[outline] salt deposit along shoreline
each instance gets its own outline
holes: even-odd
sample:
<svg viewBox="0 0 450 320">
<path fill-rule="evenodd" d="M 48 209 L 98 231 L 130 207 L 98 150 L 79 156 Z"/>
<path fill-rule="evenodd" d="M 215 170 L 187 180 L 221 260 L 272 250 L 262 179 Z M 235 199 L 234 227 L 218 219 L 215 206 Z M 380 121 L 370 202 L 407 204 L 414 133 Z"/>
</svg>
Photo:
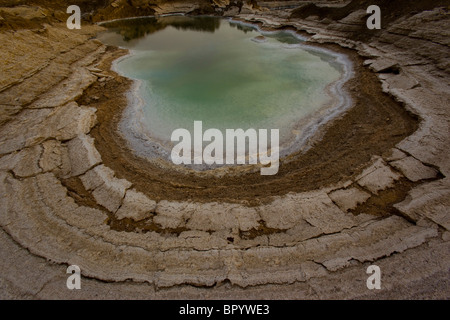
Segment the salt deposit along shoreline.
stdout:
<svg viewBox="0 0 450 320">
<path fill-rule="evenodd" d="M 5 259 L 0 260 L 1 296 L 5 298 L 133 298 L 144 299 L 207 298 L 259 299 L 263 298 L 324 299 L 448 298 L 449 234 L 449 138 L 448 82 L 434 63 L 424 60 L 419 65 L 413 51 L 406 57 L 393 30 L 388 30 L 383 42 L 374 44 L 352 42 L 345 37 L 345 28 L 338 24 L 324 27 L 319 22 L 308 20 L 289 21 L 261 14 L 239 17 L 270 26 L 293 25 L 312 34 L 308 41 L 339 44 L 357 51 L 371 71 L 357 63 L 355 80 L 348 83 L 355 105 L 329 127 L 321 139 L 303 156 L 309 164 L 316 153 L 324 164 L 320 170 L 309 170 L 302 175 L 292 168 L 303 165 L 301 157 L 286 164 L 284 169 L 303 178 L 290 183 L 289 174 L 281 172 L 278 183 L 262 185 L 262 179 L 247 173 L 243 178 L 204 179 L 191 175 L 183 179 L 181 174 L 155 168 L 130 155 L 117 134 L 117 126 L 131 82 L 109 70 L 110 63 L 125 52 L 89 39 L 98 31 L 96 26 L 72 33 L 63 26 L 46 26 L 50 37 L 27 30 L 0 33 L 2 43 L 18 43 L 34 56 L 26 65 L 17 63 L 14 46 L 3 45 L 0 54 L 16 62 L 15 69 L 4 69 L 0 104 L 10 106 L 0 125 L 0 250 Z M 419 13 L 402 22 L 411 30 L 424 28 L 424 15 L 438 31 L 422 41 L 433 47 L 429 54 L 445 53 L 449 46 L 438 35 L 446 21 L 444 13 L 437 9 L 430 12 Z M 419 127 L 397 141 L 391 137 L 391 148 L 381 137 L 401 125 L 410 128 L 388 96 L 380 92 L 374 74 L 380 79 L 383 90 L 420 118 Z M 78 264 L 82 274 L 82 290 L 69 291 L 65 288 L 67 265 Z M 368 290 L 366 269 L 372 263 L 382 269 L 382 290 Z M 360 88 L 381 104 L 372 110 L 365 96 L 354 88 Z M 328 167 L 344 172 L 350 166 L 354 172 L 335 177 Z M 361 156 L 358 161 L 351 157 L 356 154 L 372 154 L 371 159 Z M 398 74 L 385 72 L 394 66 L 402 71 Z M 352 144 L 359 135 L 365 143 Z M 379 123 L 384 123 L 381 131 L 375 131 Z M 419 41 L 404 34 L 407 41 Z M 229 203 L 227 197 L 238 199 Z"/>
<path fill-rule="evenodd" d="M 322 48 L 314 47 L 310 45 L 300 44 L 298 45 L 289 45 L 294 50 L 297 48 L 317 53 L 325 54 L 335 59 L 335 63 L 339 63 L 343 70 L 341 77 L 336 81 L 328 85 L 326 90 L 330 98 L 330 102 L 328 102 L 318 110 L 309 115 L 305 118 L 298 121 L 294 129 L 300 132 L 293 141 L 289 140 L 281 144 L 280 149 L 280 156 L 283 158 L 301 150 L 303 152 L 309 149 L 313 144 L 315 133 L 320 130 L 326 130 L 326 124 L 350 108 L 352 104 L 352 100 L 350 96 L 343 87 L 348 80 L 354 75 L 352 63 L 345 55 Z M 177 170 L 170 163 L 170 154 L 171 150 L 166 146 L 167 142 L 157 141 L 154 139 L 150 129 L 143 123 L 143 108 L 145 103 L 140 93 L 144 84 L 141 80 L 134 79 L 132 87 L 127 94 L 128 106 L 123 112 L 123 117 L 119 124 L 119 130 L 129 145 L 131 150 L 141 157 L 143 157 L 150 161 L 160 158 L 169 163 L 165 163 L 167 170 L 173 169 Z M 305 37 L 301 36 L 294 32 L 288 31 L 263 31 L 258 26 L 236 20 L 228 20 L 234 23 L 251 27 L 265 35 L 280 32 L 287 32 L 304 41 Z M 131 59 L 135 52 L 130 49 L 128 54 L 113 61 L 111 69 L 124 77 L 126 76 L 119 70 L 118 65 L 125 59 Z M 204 171 L 211 170 L 210 166 L 195 166 L 189 169 Z M 236 167 L 233 174 L 240 175 L 240 170 Z M 244 171 L 257 170 L 248 166 Z M 214 171 L 210 173 L 214 176 Z M 213 169 L 217 169 L 216 165 Z"/>
</svg>

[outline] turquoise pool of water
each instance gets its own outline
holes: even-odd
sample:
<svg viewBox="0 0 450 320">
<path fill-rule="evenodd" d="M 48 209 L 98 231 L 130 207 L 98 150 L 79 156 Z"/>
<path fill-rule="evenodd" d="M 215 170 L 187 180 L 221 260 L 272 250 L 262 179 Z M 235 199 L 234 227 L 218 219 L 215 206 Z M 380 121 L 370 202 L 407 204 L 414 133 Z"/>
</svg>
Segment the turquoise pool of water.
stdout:
<svg viewBox="0 0 450 320">
<path fill-rule="evenodd" d="M 129 49 L 131 53 L 115 63 L 115 70 L 129 78 L 137 80 L 134 91 L 130 93 L 130 107 L 125 117 L 124 130 L 131 130 L 135 138 L 145 141 L 144 145 L 164 153 L 171 148 L 170 138 L 173 131 L 178 128 L 185 128 L 192 131 L 194 121 L 203 121 L 203 128 L 230 129 L 280 129 L 280 143 L 290 145 L 307 129 L 304 121 L 327 105 L 336 107 L 338 93 L 331 86 L 343 78 L 345 66 L 336 56 L 304 45 L 302 39 L 290 32 L 263 33 L 255 27 L 224 19 L 209 17 L 200 17 L 168 16 L 170 17 L 123 20 L 107 23 L 108 30 L 98 37 L 105 43 Z"/>
</svg>

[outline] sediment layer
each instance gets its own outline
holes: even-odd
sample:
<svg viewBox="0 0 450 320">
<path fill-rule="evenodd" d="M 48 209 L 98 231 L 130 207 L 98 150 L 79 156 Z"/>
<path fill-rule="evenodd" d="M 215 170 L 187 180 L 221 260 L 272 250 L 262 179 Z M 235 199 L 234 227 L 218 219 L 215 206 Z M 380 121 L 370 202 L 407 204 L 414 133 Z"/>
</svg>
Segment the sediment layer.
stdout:
<svg viewBox="0 0 450 320">
<path fill-rule="evenodd" d="M 362 15 L 353 13 L 343 21 L 291 20 L 287 16 L 261 11 L 238 17 L 271 28 L 289 26 L 310 35 L 308 42 L 352 48 L 361 58 L 352 58 L 362 64 L 349 88 L 355 98 L 355 106 L 329 127 L 308 153 L 294 157 L 284 164 L 279 176 L 268 182 L 251 173 L 235 178 L 224 176 L 213 179 L 158 169 L 131 155 L 116 132 L 130 83 L 107 68 L 122 52 L 91 39 L 100 27 L 86 26 L 79 31 L 68 31 L 64 25 L 46 24 L 43 29 L 0 32 L 0 40 L 7 45 L 0 50 L 3 65 L 0 80 L 0 229 L 2 255 L 0 284 L 2 298 L 156 298 L 448 298 L 449 205 L 449 86 L 444 54 L 449 52 L 445 26 L 449 22 L 445 8 L 415 14 L 391 26 L 369 42 L 353 41 L 347 36 L 354 26 L 360 24 Z M 370 264 L 378 264 L 383 270 L 383 291 L 367 291 L 365 269 Z M 73 263 L 81 267 L 83 290 L 67 292 L 65 268 Z M 406 112 L 417 116 L 420 122 L 416 131 Z M 423 46 L 411 46 L 420 41 Z"/>
</svg>

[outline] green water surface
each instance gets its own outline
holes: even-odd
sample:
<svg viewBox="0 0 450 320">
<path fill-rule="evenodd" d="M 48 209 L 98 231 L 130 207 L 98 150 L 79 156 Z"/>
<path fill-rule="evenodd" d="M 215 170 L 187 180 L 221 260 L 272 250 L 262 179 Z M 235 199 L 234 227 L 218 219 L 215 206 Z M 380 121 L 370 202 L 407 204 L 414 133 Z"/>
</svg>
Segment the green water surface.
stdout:
<svg viewBox="0 0 450 320">
<path fill-rule="evenodd" d="M 108 24 L 109 31 L 99 36 L 103 42 L 128 48 L 133 53 L 116 64 L 117 70 L 125 76 L 140 81 L 139 91 L 135 93 L 140 98 L 133 101 L 143 101 L 143 123 L 154 138 L 160 141 L 169 141 L 173 130 L 181 127 L 192 131 L 194 120 L 203 121 L 203 128 L 232 129 L 279 129 L 281 141 L 295 137 L 294 126 L 302 119 L 326 104 L 330 104 L 332 99 L 325 88 L 342 76 L 339 66 L 325 54 L 317 54 L 301 47 L 301 40 L 289 33 L 265 34 L 266 42 L 254 41 L 261 33 L 254 28 L 217 18 L 203 17 L 199 18 L 172 16 L 163 18 L 152 18 L 120 21 Z"/>
</svg>

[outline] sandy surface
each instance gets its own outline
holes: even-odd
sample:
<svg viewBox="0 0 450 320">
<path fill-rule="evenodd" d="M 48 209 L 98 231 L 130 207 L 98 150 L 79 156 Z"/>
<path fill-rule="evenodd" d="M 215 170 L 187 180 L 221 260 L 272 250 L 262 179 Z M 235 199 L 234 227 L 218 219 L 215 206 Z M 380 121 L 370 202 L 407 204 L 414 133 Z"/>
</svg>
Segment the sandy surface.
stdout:
<svg viewBox="0 0 450 320">
<path fill-rule="evenodd" d="M 106 46 L 92 39 L 101 28 L 86 24 L 81 31 L 69 31 L 43 11 L 20 7 L 20 14 L 1 28 L 0 40 L 7 45 L 0 50 L 3 71 L 0 78 L 0 253 L 5 257 L 0 264 L 1 298 L 137 298 L 186 299 L 191 298 L 358 299 L 409 298 L 440 299 L 449 297 L 449 175 L 448 45 L 444 26 L 449 22 L 446 8 L 406 15 L 369 40 L 354 39 L 354 32 L 364 16 L 361 11 L 344 16 L 345 20 L 320 21 L 317 17 L 291 17 L 288 11 L 256 11 L 249 6 L 237 17 L 268 28 L 288 27 L 309 36 L 309 43 L 344 53 L 354 62 L 356 75 L 346 86 L 356 104 L 344 114 L 330 123 L 306 153 L 295 155 L 282 163 L 278 176 L 266 177 L 250 172 L 239 175 L 210 176 L 156 166 L 134 155 L 116 131 L 131 83 L 110 70 L 111 62 L 127 52 Z M 83 290 L 71 291 L 66 290 L 66 267 L 72 263 L 81 267 Z M 366 269 L 372 263 L 382 268 L 382 290 L 368 290 Z M 237 14 L 236 8 L 224 5 L 221 12 Z M 113 7 L 111 17 L 120 14 L 120 7 Z M 15 8 L 3 10 L 11 17 Z"/>
</svg>

